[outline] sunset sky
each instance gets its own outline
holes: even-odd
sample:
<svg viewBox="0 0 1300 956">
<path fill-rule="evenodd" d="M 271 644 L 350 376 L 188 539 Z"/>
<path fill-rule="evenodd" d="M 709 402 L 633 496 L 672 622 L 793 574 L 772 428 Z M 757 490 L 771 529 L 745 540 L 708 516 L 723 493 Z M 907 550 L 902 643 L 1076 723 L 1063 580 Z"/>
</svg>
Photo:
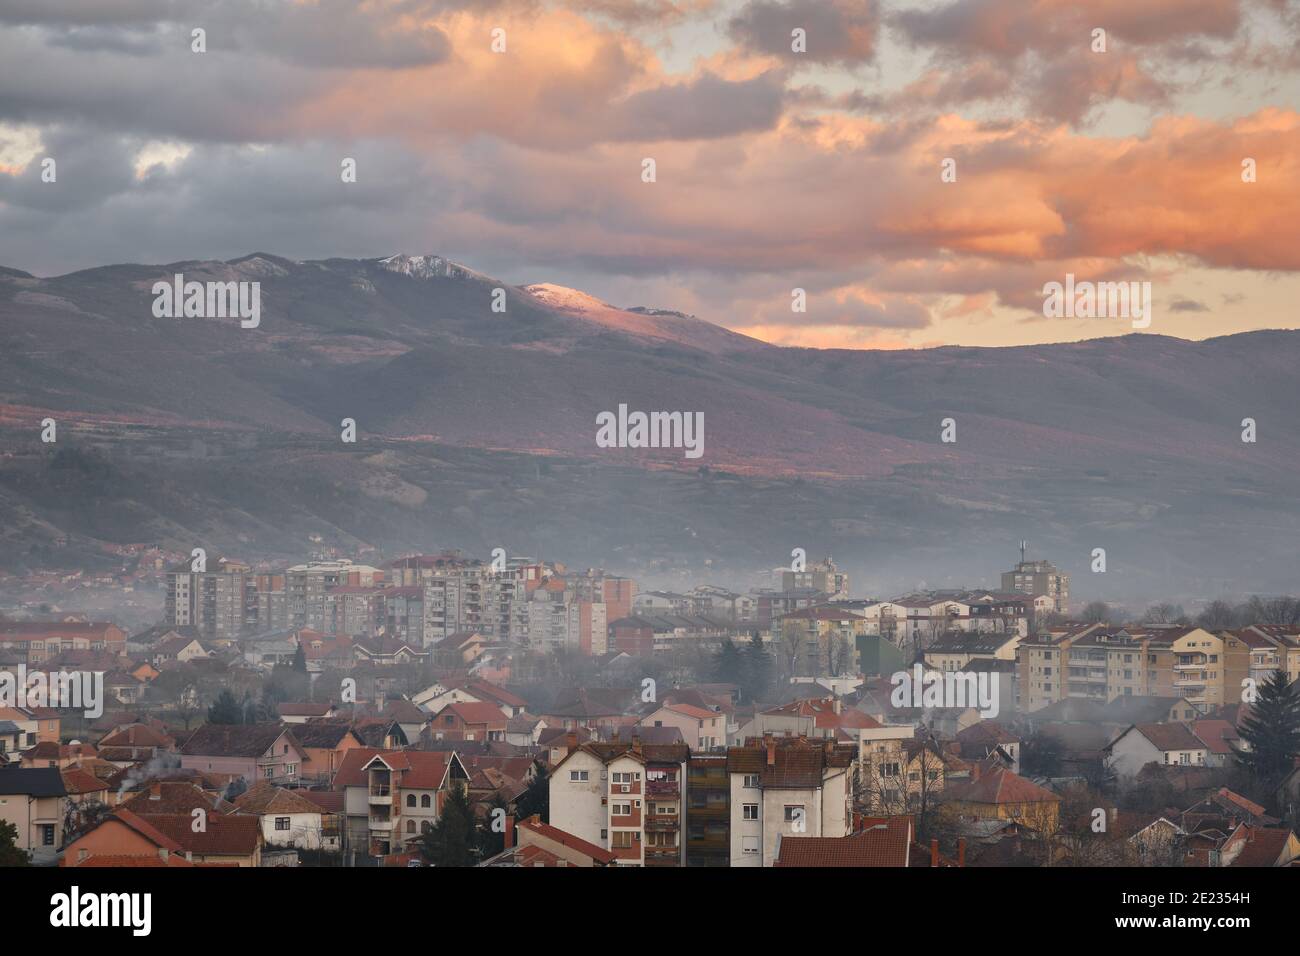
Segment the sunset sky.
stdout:
<svg viewBox="0 0 1300 956">
<path fill-rule="evenodd" d="M 616 305 L 676 309 L 776 343 L 827 347 L 879 348 L 1054 342 L 1131 332 L 1127 319 L 1044 319 L 1041 286 L 1065 277 L 1150 279 L 1156 304 L 1149 332 L 1197 339 L 1258 328 L 1300 327 L 1300 0 L 375 0 L 79 0 L 0 0 L 0 264 L 46 275 L 109 263 L 233 257 L 260 250 L 300 259 L 434 252 L 515 284 L 549 282 L 582 289 Z M 791 313 L 791 288 L 808 290 L 807 314 Z M 342 158 L 357 159 L 358 183 L 340 182 Z M 41 158 L 57 160 L 57 182 L 41 182 Z M 807 31 L 807 53 L 791 53 L 792 29 Z M 207 53 L 190 52 L 193 28 L 206 30 Z M 642 159 L 656 160 L 657 182 L 641 182 Z M 1257 161 L 1257 183 L 1242 182 L 1242 159 Z M 941 163 L 956 159 L 957 182 L 941 182 Z M 1106 53 L 1092 52 L 1093 29 L 1106 30 Z M 505 29 L 506 53 L 490 49 L 495 27 Z"/>
</svg>

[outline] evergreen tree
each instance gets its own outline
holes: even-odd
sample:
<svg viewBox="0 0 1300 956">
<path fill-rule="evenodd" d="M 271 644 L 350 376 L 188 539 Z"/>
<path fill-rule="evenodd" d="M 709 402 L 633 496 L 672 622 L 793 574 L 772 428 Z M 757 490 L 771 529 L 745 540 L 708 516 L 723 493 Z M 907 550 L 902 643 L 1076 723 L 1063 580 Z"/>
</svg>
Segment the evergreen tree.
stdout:
<svg viewBox="0 0 1300 956">
<path fill-rule="evenodd" d="M 538 814 L 543 823 L 549 823 L 549 779 L 544 767 L 538 761 L 536 775 L 525 791 L 516 799 L 516 808 L 518 819 L 522 820 Z"/>
<path fill-rule="evenodd" d="M 17 846 L 18 830 L 15 824 L 0 820 L 0 867 L 25 867 L 29 865 L 27 853 Z"/>
<path fill-rule="evenodd" d="M 713 661 L 713 681 L 721 683 L 742 684 L 744 676 L 744 661 L 739 650 L 728 637 L 716 654 Z"/>
<path fill-rule="evenodd" d="M 1287 673 L 1275 670 L 1258 688 L 1258 699 L 1252 703 L 1249 714 L 1240 721 L 1240 736 L 1251 748 L 1239 754 L 1239 761 L 1263 782 L 1274 786 L 1292 769 L 1295 757 L 1300 753 L 1300 691 L 1288 684 Z"/>
<path fill-rule="evenodd" d="M 302 675 L 307 675 L 307 664 L 304 650 L 301 644 L 296 647 L 292 667 L 293 671 Z"/>
<path fill-rule="evenodd" d="M 771 688 L 773 677 L 773 664 L 772 659 L 758 631 L 754 631 L 744 649 L 744 675 L 743 688 L 747 699 L 751 702 L 764 698 Z"/>
<path fill-rule="evenodd" d="M 494 820 L 502 820 L 505 825 L 509 825 L 510 807 L 498 792 L 493 798 L 490 804 L 486 818 L 478 833 L 478 850 L 481 858 L 485 859 L 501 853 L 505 848 L 505 829 L 498 831 L 494 826 Z"/>
<path fill-rule="evenodd" d="M 208 709 L 207 722 L 212 724 L 231 725 L 243 723 L 243 708 L 230 689 L 226 688 L 222 690 L 216 699 Z"/>
<path fill-rule="evenodd" d="M 476 822 L 466 786 L 453 786 L 445 802 L 438 820 L 422 834 L 417 844 L 418 849 L 431 865 L 441 867 L 472 867 L 477 861 L 478 835 Z"/>
</svg>

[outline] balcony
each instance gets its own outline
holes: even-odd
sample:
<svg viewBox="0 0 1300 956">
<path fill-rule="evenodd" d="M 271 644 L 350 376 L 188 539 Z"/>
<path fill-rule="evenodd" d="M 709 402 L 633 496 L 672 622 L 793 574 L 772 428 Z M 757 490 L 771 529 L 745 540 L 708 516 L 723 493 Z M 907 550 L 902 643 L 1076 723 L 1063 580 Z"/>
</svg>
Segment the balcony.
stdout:
<svg viewBox="0 0 1300 956">
<path fill-rule="evenodd" d="M 647 817 L 645 821 L 645 829 L 648 831 L 672 831 L 680 828 L 680 823 L 677 815 L 673 815 L 655 814 Z"/>
<path fill-rule="evenodd" d="M 391 788 L 387 785 L 372 785 L 369 789 L 369 794 L 368 798 L 370 804 L 391 804 L 392 799 Z"/>
<path fill-rule="evenodd" d="M 646 786 L 646 791 L 649 796 L 677 797 L 680 793 L 680 784 L 678 780 L 674 779 L 672 780 L 648 780 Z"/>
<path fill-rule="evenodd" d="M 382 818 L 371 816 L 369 819 L 369 826 L 371 830 L 384 832 L 388 832 L 392 830 L 395 822 L 390 818 Z"/>
<path fill-rule="evenodd" d="M 1206 667 L 1209 661 L 1205 660 L 1196 661 L 1188 660 L 1181 660 L 1173 665 L 1174 671 L 1193 670 L 1200 670 Z"/>
<path fill-rule="evenodd" d="M 658 847 L 646 846 L 644 850 L 646 865 L 674 865 L 680 862 L 680 847 Z"/>
</svg>

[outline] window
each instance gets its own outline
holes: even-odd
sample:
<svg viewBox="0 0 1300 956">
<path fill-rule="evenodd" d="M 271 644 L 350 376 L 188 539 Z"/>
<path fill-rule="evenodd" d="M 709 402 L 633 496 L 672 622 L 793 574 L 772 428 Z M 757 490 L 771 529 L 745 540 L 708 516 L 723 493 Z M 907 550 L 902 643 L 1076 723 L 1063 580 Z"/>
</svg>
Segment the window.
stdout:
<svg viewBox="0 0 1300 956">
<path fill-rule="evenodd" d="M 786 822 L 791 822 L 800 821 L 805 819 L 805 809 L 803 805 L 786 805 L 784 808 L 784 818 Z"/>
<path fill-rule="evenodd" d="M 612 846 L 616 848 L 631 848 L 633 845 L 633 837 L 634 835 L 632 831 L 615 831 L 612 836 Z"/>
<path fill-rule="evenodd" d="M 581 771 L 575 770 L 570 772 L 570 778 L 571 782 L 587 781 L 589 778 L 589 772 L 584 770 Z"/>
<path fill-rule="evenodd" d="M 274 827 L 276 831 L 288 831 L 290 828 L 290 817 L 276 817 Z"/>
<path fill-rule="evenodd" d="M 611 805 L 611 813 L 616 816 L 627 816 L 631 814 L 632 810 L 631 804 L 627 803 L 615 803 Z"/>
<path fill-rule="evenodd" d="M 416 794 L 408 794 L 406 798 L 406 806 L 409 808 L 416 808 Z"/>
<path fill-rule="evenodd" d="M 742 838 L 742 853 L 747 854 L 759 854 L 759 842 L 758 837 L 747 836 Z"/>
<path fill-rule="evenodd" d="M 432 804 L 431 797 L 428 793 L 421 796 L 421 808 L 431 808 Z"/>
<path fill-rule="evenodd" d="M 743 779 L 743 787 L 749 789 L 757 789 L 759 786 L 759 774 L 746 774 Z"/>
<path fill-rule="evenodd" d="M 744 820 L 759 820 L 759 809 L 758 804 L 744 804 L 742 808 Z"/>
<path fill-rule="evenodd" d="M 406 832 L 413 835 L 416 831 L 416 821 L 409 819 L 406 822 Z"/>
<path fill-rule="evenodd" d="M 271 765 L 264 768 L 264 777 L 267 779 L 272 779 L 274 776 L 274 769 Z"/>
<path fill-rule="evenodd" d="M 41 826 L 41 832 L 42 844 L 45 846 L 53 846 L 55 842 L 55 826 L 46 824 Z"/>
</svg>

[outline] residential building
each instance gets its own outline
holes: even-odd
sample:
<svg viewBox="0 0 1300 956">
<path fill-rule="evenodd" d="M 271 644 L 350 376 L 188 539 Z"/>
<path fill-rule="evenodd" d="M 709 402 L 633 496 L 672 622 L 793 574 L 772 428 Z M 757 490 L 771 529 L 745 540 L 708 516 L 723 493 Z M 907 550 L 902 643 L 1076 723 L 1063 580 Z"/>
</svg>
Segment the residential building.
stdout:
<svg viewBox="0 0 1300 956">
<path fill-rule="evenodd" d="M 769 735 L 746 746 L 729 748 L 727 769 L 730 780 L 730 866 L 772 866 L 776 861 L 781 839 L 786 836 L 841 837 L 849 834 L 852 802 L 852 771 L 858 747 L 837 744 L 833 741 L 815 742 L 803 738 L 781 739 Z"/>
</svg>

